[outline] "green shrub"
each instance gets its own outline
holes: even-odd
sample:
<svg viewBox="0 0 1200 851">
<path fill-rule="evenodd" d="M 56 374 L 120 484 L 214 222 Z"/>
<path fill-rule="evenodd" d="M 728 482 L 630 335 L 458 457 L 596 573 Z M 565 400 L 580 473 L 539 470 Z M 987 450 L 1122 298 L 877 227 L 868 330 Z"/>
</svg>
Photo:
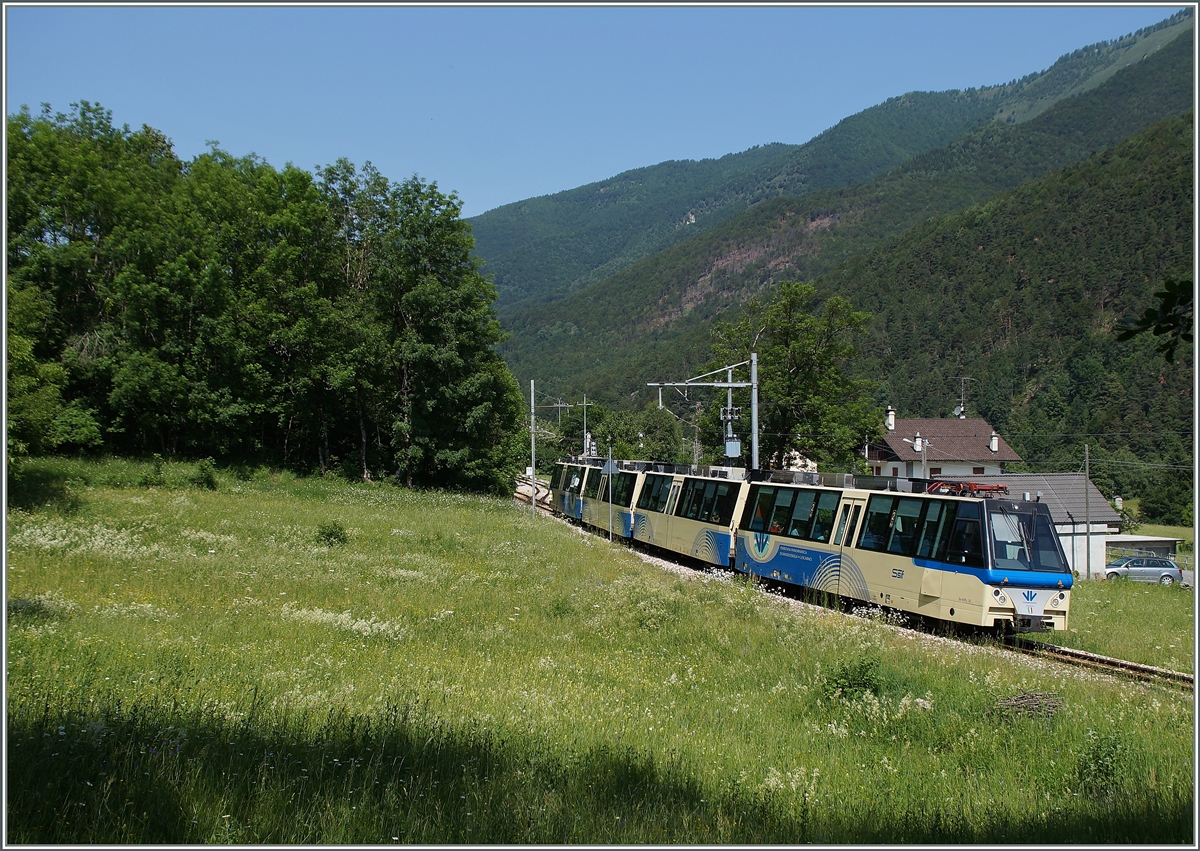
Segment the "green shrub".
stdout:
<svg viewBox="0 0 1200 851">
<path fill-rule="evenodd" d="M 824 690 L 826 697 L 850 697 L 854 695 L 869 692 L 878 696 L 881 691 L 881 678 L 879 672 L 879 659 L 869 656 L 864 656 L 845 661 L 838 661 L 825 679 Z"/>
<path fill-rule="evenodd" d="M 325 544 L 330 547 L 347 544 L 349 537 L 343 525 L 338 521 L 334 520 L 327 523 L 318 523 L 317 540 Z"/>
<path fill-rule="evenodd" d="M 139 480 L 138 484 L 143 487 L 162 486 L 166 484 L 163 468 L 164 466 L 164 460 L 160 454 L 154 453 L 153 457 L 151 470 L 143 474 Z"/>
<path fill-rule="evenodd" d="M 1076 777 L 1083 792 L 1094 797 L 1108 797 L 1112 794 L 1126 762 L 1127 748 L 1117 733 L 1102 734 L 1090 729 L 1086 731 L 1086 744 L 1077 761 Z"/>
<path fill-rule="evenodd" d="M 214 460 L 210 457 L 202 460 L 197 463 L 196 469 L 190 478 L 191 483 L 195 486 L 210 490 L 216 490 L 218 486 L 216 475 Z"/>
</svg>

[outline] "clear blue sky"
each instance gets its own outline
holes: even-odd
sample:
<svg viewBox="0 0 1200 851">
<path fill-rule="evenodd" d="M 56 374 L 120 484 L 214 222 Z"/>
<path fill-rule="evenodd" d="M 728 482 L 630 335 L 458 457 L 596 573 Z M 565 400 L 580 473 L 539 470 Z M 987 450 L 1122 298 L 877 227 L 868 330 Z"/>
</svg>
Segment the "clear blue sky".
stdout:
<svg viewBox="0 0 1200 851">
<path fill-rule="evenodd" d="M 1043 6 L 503 7 L 332 6 L 62 7 L 5 5 L 6 113 L 48 102 L 58 112 L 83 99 L 111 109 L 116 124 L 151 125 L 168 135 L 184 160 L 203 152 L 209 139 L 234 155 L 257 154 L 277 167 L 289 162 L 309 170 L 345 157 L 359 165 L 370 159 L 390 179 L 419 176 L 461 196 L 467 217 L 509 202 L 568 189 L 664 160 L 715 157 L 771 142 L 803 143 L 845 117 L 907 91 L 964 88 L 1002 83 L 1047 68 L 1060 56 L 1084 45 L 1115 39 L 1168 17 L 1182 6 Z"/>
</svg>

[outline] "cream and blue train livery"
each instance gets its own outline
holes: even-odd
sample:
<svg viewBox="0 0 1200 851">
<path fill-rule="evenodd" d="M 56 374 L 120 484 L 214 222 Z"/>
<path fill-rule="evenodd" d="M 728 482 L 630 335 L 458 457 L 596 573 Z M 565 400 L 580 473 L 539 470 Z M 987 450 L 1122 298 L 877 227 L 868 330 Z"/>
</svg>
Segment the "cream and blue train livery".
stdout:
<svg viewBox="0 0 1200 851">
<path fill-rule="evenodd" d="M 616 462 L 613 474 L 602 473 L 600 459 L 571 459 L 556 466 L 551 485 L 556 512 L 618 536 L 748 574 L 935 619 L 1019 630 L 1066 629 L 1072 576 L 1045 504 L 1009 499 L 998 486 L 951 482 L 761 471 L 716 467 L 681 467 L 643 462 Z"/>
</svg>

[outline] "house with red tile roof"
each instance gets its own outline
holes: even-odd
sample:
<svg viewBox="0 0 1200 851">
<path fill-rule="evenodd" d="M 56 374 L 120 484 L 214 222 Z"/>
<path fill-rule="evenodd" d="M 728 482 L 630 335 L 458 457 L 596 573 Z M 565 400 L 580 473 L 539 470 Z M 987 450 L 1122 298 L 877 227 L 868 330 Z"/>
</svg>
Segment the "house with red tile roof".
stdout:
<svg viewBox="0 0 1200 851">
<path fill-rule="evenodd" d="M 867 446 L 865 454 L 873 475 L 916 478 L 952 478 L 1002 474 L 1008 463 L 1022 461 L 1020 456 L 983 418 L 897 418 L 889 405 L 887 413 L 887 431 L 881 439 Z"/>
</svg>

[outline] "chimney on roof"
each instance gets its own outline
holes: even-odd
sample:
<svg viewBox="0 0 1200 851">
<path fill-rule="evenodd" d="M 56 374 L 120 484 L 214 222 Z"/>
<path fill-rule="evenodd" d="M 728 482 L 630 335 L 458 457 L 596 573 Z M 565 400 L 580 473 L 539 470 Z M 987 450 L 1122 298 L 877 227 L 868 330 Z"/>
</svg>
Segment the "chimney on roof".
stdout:
<svg viewBox="0 0 1200 851">
<path fill-rule="evenodd" d="M 894 432 L 895 428 L 895 411 L 889 404 L 886 411 L 886 426 L 889 432 Z"/>
<path fill-rule="evenodd" d="M 998 452 L 998 434 L 993 430 L 991 433 L 989 441 L 989 450 L 994 453 Z"/>
</svg>

